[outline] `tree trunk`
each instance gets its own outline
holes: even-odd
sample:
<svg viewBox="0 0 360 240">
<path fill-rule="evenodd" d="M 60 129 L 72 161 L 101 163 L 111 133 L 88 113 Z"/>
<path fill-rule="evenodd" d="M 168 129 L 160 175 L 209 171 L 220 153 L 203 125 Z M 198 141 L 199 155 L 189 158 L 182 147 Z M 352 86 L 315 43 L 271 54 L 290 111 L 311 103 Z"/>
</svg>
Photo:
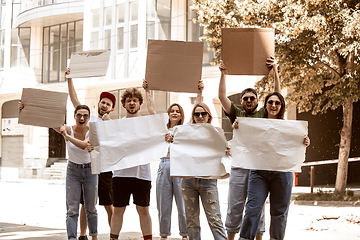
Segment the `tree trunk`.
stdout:
<svg viewBox="0 0 360 240">
<path fill-rule="evenodd" d="M 335 187 L 335 193 L 345 193 L 347 183 L 348 167 L 348 160 L 350 151 L 350 147 L 352 132 L 353 105 L 353 98 L 348 99 L 343 107 L 343 126 L 340 135 L 340 142 L 339 155 L 338 160 L 339 158 Z"/>
</svg>

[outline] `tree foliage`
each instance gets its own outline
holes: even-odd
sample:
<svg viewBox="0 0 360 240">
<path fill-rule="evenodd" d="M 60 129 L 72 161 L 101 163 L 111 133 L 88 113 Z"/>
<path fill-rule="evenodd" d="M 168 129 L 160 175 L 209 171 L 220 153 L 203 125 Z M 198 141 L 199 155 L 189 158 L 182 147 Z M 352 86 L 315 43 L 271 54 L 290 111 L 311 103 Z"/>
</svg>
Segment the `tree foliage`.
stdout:
<svg viewBox="0 0 360 240">
<path fill-rule="evenodd" d="M 214 64 L 220 60 L 221 42 L 221 27 L 259 27 L 275 29 L 276 56 L 279 61 L 279 70 L 282 87 L 294 89 L 287 97 L 287 101 L 296 103 L 299 111 L 310 111 L 314 114 L 323 113 L 329 109 L 333 110 L 344 105 L 350 98 L 352 102 L 358 101 L 360 94 L 360 66 L 359 62 L 360 40 L 360 3 L 356 0 L 242 0 L 194 0 L 192 7 L 197 13 L 196 19 L 204 28 L 204 39 L 208 42 L 209 46 L 215 53 Z M 271 77 L 266 77 L 255 85 L 263 95 L 273 88 Z"/>
</svg>

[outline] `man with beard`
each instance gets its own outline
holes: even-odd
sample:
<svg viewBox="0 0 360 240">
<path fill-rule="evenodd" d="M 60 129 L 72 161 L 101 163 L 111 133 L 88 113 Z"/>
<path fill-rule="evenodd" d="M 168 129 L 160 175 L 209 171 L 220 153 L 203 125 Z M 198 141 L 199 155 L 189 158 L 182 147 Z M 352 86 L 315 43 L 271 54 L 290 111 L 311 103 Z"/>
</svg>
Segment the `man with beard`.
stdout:
<svg viewBox="0 0 360 240">
<path fill-rule="evenodd" d="M 152 223 L 149 210 L 151 182 L 150 163 L 133 167 L 114 171 L 113 178 L 114 207 L 114 211 L 111 223 L 110 240 L 119 239 L 119 234 L 121 230 L 123 221 L 123 216 L 127 205 L 129 205 L 130 196 L 133 195 L 133 201 L 136 206 L 136 209 L 139 215 L 140 225 L 144 240 L 152 240 Z M 127 88 L 121 97 L 121 101 L 122 105 L 126 111 L 126 118 L 140 117 L 140 107 L 143 102 L 143 97 L 141 92 L 136 88 Z"/>
<path fill-rule="evenodd" d="M 113 212 L 113 207 L 112 178 L 112 172 L 106 172 L 98 174 L 98 187 L 99 205 L 103 205 L 107 213 L 109 226 L 112 224 L 110 224 Z M 114 111 L 116 99 L 114 95 L 108 92 L 102 92 L 100 95 L 100 99 L 98 105 L 98 115 L 96 116 L 90 113 L 90 121 L 88 122 L 93 122 L 106 120 L 110 120 L 109 114 Z M 80 235 L 79 240 L 87 240 L 86 233 L 87 224 L 83 199 L 82 193 L 80 201 L 81 202 L 80 219 Z M 72 78 L 67 78 L 68 85 L 68 89 L 70 98 L 73 105 L 75 107 L 81 104 L 77 96 L 76 91 L 73 84 Z M 64 75 L 70 74 L 70 69 L 68 68 Z"/>
<path fill-rule="evenodd" d="M 241 168 L 232 168 L 231 171 L 229 183 L 228 208 L 225 224 L 228 236 L 228 240 L 234 240 L 235 234 L 239 232 L 242 223 L 243 211 L 246 201 L 249 174 L 250 170 Z M 232 124 L 235 122 L 237 117 L 247 117 L 262 118 L 264 115 L 264 109 L 263 107 L 258 110 L 257 111 L 258 101 L 256 90 L 252 88 L 248 88 L 242 91 L 240 103 L 241 103 L 243 110 L 235 106 L 233 102 L 226 96 L 226 75 L 227 71 L 224 63 L 220 61 L 219 68 L 221 72 L 219 87 L 219 98 L 226 115 L 227 115 Z M 274 73 L 274 92 L 280 92 L 280 82 L 277 69 L 277 60 L 272 56 L 267 59 L 266 64 L 270 70 L 272 69 Z M 257 232 L 256 240 L 261 240 L 265 227 L 264 204 Z"/>
</svg>

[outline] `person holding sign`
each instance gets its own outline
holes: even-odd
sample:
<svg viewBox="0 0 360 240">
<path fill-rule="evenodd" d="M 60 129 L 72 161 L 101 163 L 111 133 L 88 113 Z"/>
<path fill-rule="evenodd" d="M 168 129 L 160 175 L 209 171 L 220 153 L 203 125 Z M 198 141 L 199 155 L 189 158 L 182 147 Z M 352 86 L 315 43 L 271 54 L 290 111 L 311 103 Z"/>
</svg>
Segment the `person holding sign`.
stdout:
<svg viewBox="0 0 360 240">
<path fill-rule="evenodd" d="M 187 239 L 188 234 L 186 226 L 186 222 L 184 204 L 180 189 L 181 182 L 181 178 L 170 176 L 170 148 L 166 157 L 161 158 L 161 163 L 160 161 L 156 183 L 156 196 L 159 221 L 160 235 L 161 239 L 167 239 L 167 237 L 171 235 L 171 217 L 173 197 L 175 198 L 178 212 L 179 233 L 182 237 L 183 240 Z M 173 131 L 173 126 L 182 125 L 184 121 L 184 112 L 182 107 L 176 103 L 172 103 L 167 110 L 169 117 L 169 121 L 167 125 L 169 132 L 164 138 L 168 139 Z M 154 103 L 151 93 L 148 89 L 147 81 L 144 78 L 143 87 L 146 92 L 146 100 L 148 112 L 151 114 L 156 114 Z M 202 93 L 204 85 L 201 79 L 198 85 L 198 91 L 196 101 L 197 103 L 202 101 Z"/>
<path fill-rule="evenodd" d="M 150 163 L 142 165 L 114 171 L 113 178 L 114 208 L 114 213 L 111 222 L 110 240 L 119 239 L 119 234 L 121 230 L 123 221 L 123 216 L 127 205 L 129 205 L 130 196 L 133 195 L 133 200 L 140 219 L 140 225 L 144 240 L 152 240 L 152 224 L 151 217 L 149 213 L 151 181 Z M 127 88 L 121 96 L 121 101 L 122 105 L 126 111 L 126 118 L 140 117 L 140 107 L 143 102 L 143 97 L 141 92 L 136 88 Z"/>
<path fill-rule="evenodd" d="M 208 222 L 210 228 L 215 240 L 225 240 L 227 239 L 224 227 L 221 218 L 221 217 L 217 185 L 217 179 L 202 178 L 197 178 L 183 179 L 181 183 L 181 192 L 184 200 L 187 226 L 190 240 L 201 240 L 200 229 L 200 219 L 199 196 L 201 199 L 202 203 Z M 193 124 L 211 124 L 212 118 L 209 107 L 203 103 L 196 103 L 192 111 L 191 122 Z M 231 155 L 229 149 L 226 152 L 227 155 Z M 167 140 L 171 143 L 172 138 Z"/>
<path fill-rule="evenodd" d="M 98 175 L 98 187 L 99 205 L 103 205 L 107 213 L 109 226 L 110 224 L 113 212 L 113 207 L 112 178 L 112 172 L 105 172 Z M 114 95 L 108 92 L 102 92 L 100 95 L 100 99 L 98 105 L 98 112 L 97 116 L 90 113 L 90 118 L 89 122 L 95 122 L 99 121 L 110 120 L 109 114 L 115 110 L 114 107 L 115 107 L 116 99 Z M 80 216 L 80 235 L 79 240 L 87 240 L 86 234 L 86 230 L 87 224 L 85 214 L 85 210 L 83 206 L 83 201 L 82 196 L 80 200 L 81 205 Z M 74 87 L 72 78 L 67 78 L 68 88 L 70 99 L 74 107 L 75 107 L 81 104 L 77 96 L 76 91 Z M 65 73 L 65 75 L 70 75 L 70 68 L 68 68 Z"/>
<path fill-rule="evenodd" d="M 240 236 L 240 240 L 254 239 L 257 231 L 257 227 L 259 223 L 262 208 L 269 193 L 270 193 L 270 213 L 271 217 L 270 226 L 270 238 L 273 239 L 280 240 L 284 239 L 287 217 L 291 198 L 291 194 L 293 183 L 293 172 L 287 172 L 263 170 L 250 170 L 248 192 L 248 199 L 245 212 L 244 221 L 241 227 Z M 285 109 L 285 101 L 282 95 L 276 91 L 266 96 L 265 103 L 264 118 L 275 119 L 284 119 Z M 310 140 L 308 136 L 304 136 L 303 143 L 306 147 L 310 145 Z M 233 128 L 238 129 L 238 123 L 236 121 Z"/>
<path fill-rule="evenodd" d="M 76 126 L 61 126 L 59 130 L 55 129 L 63 135 L 66 141 L 69 157 L 66 178 L 66 203 L 67 209 L 66 220 L 66 224 L 68 239 L 76 240 L 77 236 L 77 224 L 79 213 L 79 209 L 81 192 L 83 192 L 84 203 L 89 230 L 89 234 L 93 240 L 96 240 L 98 234 L 97 230 L 98 218 L 96 209 L 98 180 L 97 175 L 93 175 L 91 171 L 91 166 L 90 155 L 86 149 L 88 140 L 89 128 L 87 124 L 90 118 L 90 110 L 88 106 L 84 105 L 79 105 L 75 108 L 74 117 L 76 122 Z"/>
<path fill-rule="evenodd" d="M 225 225 L 228 235 L 228 240 L 234 240 L 235 236 L 240 230 L 243 216 L 243 212 L 246 200 L 249 174 L 249 170 L 241 168 L 232 168 L 231 171 L 229 183 L 228 207 Z M 257 111 L 258 100 L 256 91 L 252 88 L 248 88 L 242 91 L 241 96 L 241 102 L 243 110 L 239 109 L 226 95 L 226 75 L 227 71 L 224 63 L 220 61 L 219 68 L 221 72 L 219 87 L 219 98 L 223 108 L 231 123 L 235 122 L 237 117 L 249 117 L 262 118 L 264 114 L 264 107 Z M 280 82 L 277 69 L 277 60 L 272 56 L 267 59 L 266 64 L 268 68 L 273 70 L 274 74 L 274 92 L 280 92 Z M 263 206 L 262 214 L 257 233 L 256 239 L 261 240 L 263 233 L 265 230 L 265 223 L 264 208 Z"/>
</svg>

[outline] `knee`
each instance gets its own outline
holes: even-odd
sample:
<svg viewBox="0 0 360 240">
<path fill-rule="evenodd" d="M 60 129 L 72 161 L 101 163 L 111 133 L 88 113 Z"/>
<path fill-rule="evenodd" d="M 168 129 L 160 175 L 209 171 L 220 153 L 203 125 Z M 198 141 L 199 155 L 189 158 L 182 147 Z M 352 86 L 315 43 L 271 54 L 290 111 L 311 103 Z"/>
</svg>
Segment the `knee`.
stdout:
<svg viewBox="0 0 360 240">
<path fill-rule="evenodd" d="M 149 215 L 149 207 L 136 206 L 136 207 L 138 214 L 142 216 L 143 215 Z"/>
</svg>

